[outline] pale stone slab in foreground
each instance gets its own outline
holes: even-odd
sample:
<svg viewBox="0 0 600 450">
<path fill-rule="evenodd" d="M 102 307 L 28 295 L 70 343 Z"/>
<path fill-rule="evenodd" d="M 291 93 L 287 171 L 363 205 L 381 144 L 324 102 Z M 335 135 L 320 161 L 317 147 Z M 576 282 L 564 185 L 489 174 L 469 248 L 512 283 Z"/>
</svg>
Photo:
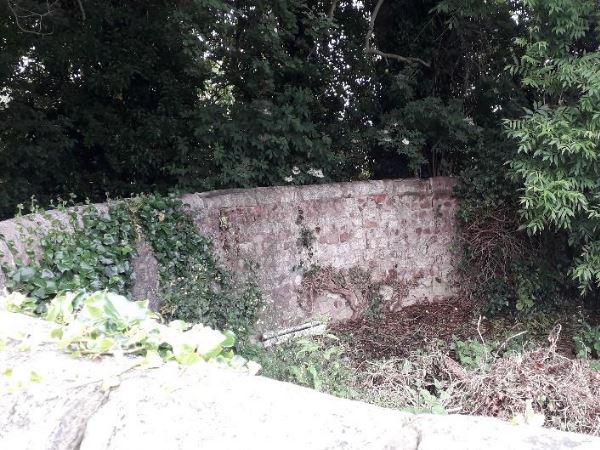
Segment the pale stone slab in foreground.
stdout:
<svg viewBox="0 0 600 450">
<path fill-rule="evenodd" d="M 157 369 L 129 370 L 131 360 L 104 359 L 100 361 L 79 360 L 55 350 L 43 340 L 51 328 L 51 324 L 26 316 L 0 312 L 0 335 L 13 335 L 25 329 L 39 342 L 28 351 L 21 351 L 13 341 L 0 355 L 0 374 L 7 366 L 24 373 L 34 369 L 42 380 L 12 394 L 0 394 L 0 449 L 22 450 L 71 449 L 94 450 L 173 449 L 361 449 L 434 450 L 560 450 L 600 450 L 600 438 L 509 424 L 495 419 L 475 417 L 414 415 L 338 398 L 300 387 L 209 365 L 186 368 L 170 364 Z M 100 388 L 108 379 L 112 387 L 105 391 Z"/>
</svg>

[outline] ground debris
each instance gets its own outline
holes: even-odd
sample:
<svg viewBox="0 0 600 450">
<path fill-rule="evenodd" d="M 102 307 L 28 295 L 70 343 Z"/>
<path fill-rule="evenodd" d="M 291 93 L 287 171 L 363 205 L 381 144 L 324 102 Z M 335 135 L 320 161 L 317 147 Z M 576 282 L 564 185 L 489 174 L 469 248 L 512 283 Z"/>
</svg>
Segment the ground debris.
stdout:
<svg viewBox="0 0 600 450">
<path fill-rule="evenodd" d="M 540 348 L 519 354 L 508 354 L 501 357 L 489 356 L 491 360 L 474 370 L 466 370 L 448 356 L 447 351 L 433 345 L 429 348 L 416 351 L 403 358 L 398 357 L 360 362 L 357 372 L 357 383 L 355 387 L 365 400 L 379 405 L 404 409 L 420 405 L 415 405 L 415 392 L 428 391 L 439 405 L 447 412 L 474 415 L 490 416 L 510 420 L 534 414 L 538 416 L 543 415 L 544 426 L 600 436 L 600 372 L 591 369 L 586 361 L 570 359 L 555 352 L 552 348 Z"/>
<path fill-rule="evenodd" d="M 396 357 L 406 357 L 415 349 L 420 348 L 434 341 L 443 340 L 449 341 L 454 337 L 466 339 L 472 335 L 478 318 L 473 314 L 473 306 L 460 299 L 455 299 L 442 303 L 436 303 L 408 306 L 397 312 L 388 313 L 380 319 L 372 319 L 363 317 L 332 325 L 332 333 L 342 335 L 346 334 L 352 336 L 353 358 L 363 360 Z"/>
</svg>

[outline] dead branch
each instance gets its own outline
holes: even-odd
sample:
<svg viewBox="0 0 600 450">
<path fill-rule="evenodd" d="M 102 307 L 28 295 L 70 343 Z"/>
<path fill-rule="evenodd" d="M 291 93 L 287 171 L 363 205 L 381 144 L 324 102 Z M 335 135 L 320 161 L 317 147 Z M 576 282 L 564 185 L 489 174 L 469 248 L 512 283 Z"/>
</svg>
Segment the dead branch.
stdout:
<svg viewBox="0 0 600 450">
<path fill-rule="evenodd" d="M 367 280 L 356 279 L 352 276 L 351 269 L 347 271 L 343 270 L 336 270 L 331 267 L 326 267 L 305 277 L 303 281 L 302 290 L 306 298 L 299 305 L 308 311 L 312 311 L 316 297 L 321 294 L 327 292 L 338 295 L 344 299 L 353 312 L 352 318 L 356 318 L 367 306 L 367 301 L 363 291 L 367 286 L 362 284 Z"/>
<path fill-rule="evenodd" d="M 20 5 L 17 0 L 6 0 L 7 7 L 14 18 L 16 26 L 23 32 L 43 36 L 52 34 L 52 32 L 43 32 L 43 25 L 44 19 L 54 13 L 56 10 L 55 6 L 59 3 L 59 0 L 55 0 L 51 4 L 49 0 L 46 1 L 46 8 L 44 11 L 38 12 L 30 10 Z M 82 0 L 76 0 L 81 14 L 81 20 L 86 21 L 86 15 Z M 23 23 L 26 21 L 32 22 L 33 26 L 27 26 Z"/>
<path fill-rule="evenodd" d="M 425 351 L 414 351 L 405 358 L 390 358 L 368 361 L 362 364 L 356 384 L 358 388 L 367 393 L 366 401 L 380 405 L 402 409 L 416 405 L 414 393 L 425 386 L 437 393 L 447 393 L 438 399 L 447 412 L 458 411 L 462 414 L 492 416 L 507 420 L 526 415 L 526 404 L 531 402 L 538 419 L 543 418 L 545 426 L 554 427 L 567 431 L 600 435 L 600 384 L 597 372 L 590 368 L 586 361 L 568 359 L 541 347 L 531 350 L 492 359 L 478 368 L 467 370 L 452 360 L 443 349 L 433 345 Z"/>
<path fill-rule="evenodd" d="M 370 43 L 374 32 L 375 22 L 380 9 L 385 0 L 378 0 L 378 1 L 371 15 L 369 26 L 365 41 L 365 53 L 378 55 L 387 59 L 395 59 L 402 62 L 409 63 L 418 63 L 426 67 L 430 67 L 431 64 L 417 57 L 407 57 L 392 53 L 384 52 L 372 47 Z"/>
<path fill-rule="evenodd" d="M 330 9 L 328 14 L 328 18 L 331 20 L 333 20 L 335 12 L 336 7 L 339 2 L 339 0 L 333 0 L 331 4 Z"/>
<path fill-rule="evenodd" d="M 518 232 L 519 226 L 518 217 L 509 210 L 504 209 L 477 215 L 464 225 L 458 238 L 466 250 L 465 255 L 465 266 L 475 270 L 461 271 L 465 281 L 471 280 L 471 286 L 478 286 L 494 278 L 507 278 L 510 274 L 510 265 L 535 250 L 533 244 L 524 240 L 522 234 Z"/>
<path fill-rule="evenodd" d="M 86 16 L 84 8 L 82 2 L 82 0 L 77 0 L 79 8 L 80 8 L 81 15 L 82 17 L 82 21 L 84 21 L 86 20 Z"/>
</svg>

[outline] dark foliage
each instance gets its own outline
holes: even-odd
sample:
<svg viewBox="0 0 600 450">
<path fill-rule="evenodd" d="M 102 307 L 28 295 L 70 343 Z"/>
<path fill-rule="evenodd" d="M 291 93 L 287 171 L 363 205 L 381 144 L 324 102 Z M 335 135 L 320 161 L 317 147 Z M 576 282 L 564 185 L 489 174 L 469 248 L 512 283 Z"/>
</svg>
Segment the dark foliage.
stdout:
<svg viewBox="0 0 600 450">
<path fill-rule="evenodd" d="M 448 175 L 461 176 L 462 219 L 466 230 L 502 231 L 504 240 L 485 241 L 495 267 L 481 296 L 497 298 L 498 305 L 519 304 L 519 299 L 556 296 L 553 286 L 562 268 L 561 257 L 569 259 L 561 232 L 534 240 L 518 230 L 522 179 L 508 178 L 512 159 L 524 174 L 537 167 L 534 157 L 517 158 L 517 144 L 506 136 L 502 120 L 516 121 L 533 101 L 544 96 L 552 83 L 536 81 L 539 74 L 530 60 L 540 39 L 555 39 L 534 27 L 550 19 L 577 24 L 588 19 L 575 17 L 593 9 L 590 0 L 576 0 L 564 13 L 533 0 L 363 0 L 152 0 L 148 2 L 1 0 L 0 11 L 0 218 L 12 215 L 16 206 L 34 196 L 44 205 L 55 196 L 71 193 L 101 201 L 107 192 L 118 196 L 150 191 L 159 192 L 375 178 Z M 549 48 L 576 57 L 597 48 L 594 25 L 568 47 Z M 588 281 L 593 278 L 594 247 L 587 245 L 587 261 L 575 275 Z M 465 238 L 466 262 L 486 255 Z M 549 252 L 539 252 L 549 241 L 554 244 Z M 527 217 L 540 229 L 540 217 Z M 524 74 L 536 75 L 522 83 Z M 507 242 L 519 253 L 510 253 Z"/>
<path fill-rule="evenodd" d="M 514 49 L 511 42 L 521 31 L 511 17 L 511 5 L 493 2 L 486 7 L 476 6 L 478 2 L 388 0 L 381 5 L 370 36 L 370 48 L 414 58 L 404 61 L 365 52 L 370 13 L 376 6 L 375 0 L 357 4 L 347 1 L 331 3 L 312 0 L 251 1 L 198 0 L 194 1 L 154 0 L 150 2 L 61 1 L 49 4 L 38 0 L 0 1 L 0 95 L 0 215 L 10 216 L 17 205 L 34 195 L 43 203 L 55 196 L 72 192 L 98 200 L 108 192 L 121 195 L 144 191 L 266 185 L 315 182 L 321 180 L 457 174 L 464 165 L 466 154 L 481 143 L 482 128 L 498 129 L 497 111 L 519 94 L 511 77 L 502 72 Z M 314 177 L 314 170 L 322 170 L 324 177 Z"/>
</svg>

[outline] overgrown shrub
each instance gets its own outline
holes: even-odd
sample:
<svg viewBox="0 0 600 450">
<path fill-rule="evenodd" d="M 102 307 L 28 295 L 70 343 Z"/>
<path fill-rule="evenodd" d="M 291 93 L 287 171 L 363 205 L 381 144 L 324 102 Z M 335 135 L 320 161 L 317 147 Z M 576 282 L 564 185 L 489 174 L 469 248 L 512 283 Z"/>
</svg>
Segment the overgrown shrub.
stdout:
<svg viewBox="0 0 600 450">
<path fill-rule="evenodd" d="M 538 234 L 547 229 L 568 236 L 568 267 L 571 276 L 584 294 L 600 286 L 599 192 L 600 186 L 598 155 L 600 138 L 600 124 L 597 105 L 600 98 L 600 54 L 598 50 L 598 4 L 592 0 L 579 0 L 567 2 L 560 0 L 525 0 L 524 4 L 531 18 L 528 37 L 515 40 L 525 54 L 510 67 L 511 73 L 521 77 L 522 86 L 530 90 L 531 100 L 523 116 L 516 120 L 505 119 L 507 131 L 519 151 L 509 160 L 512 178 L 521 185 L 519 204 L 522 222 L 529 233 Z"/>
<path fill-rule="evenodd" d="M 479 158 L 463 170 L 456 192 L 461 201 L 458 216 L 460 226 L 456 248 L 457 252 L 458 272 L 462 280 L 463 294 L 479 301 L 487 312 L 495 312 L 515 310 L 526 312 L 535 307 L 543 307 L 571 295 L 572 283 L 567 279 L 565 267 L 568 263 L 567 243 L 564 235 L 547 233 L 532 237 L 522 230 L 518 213 L 518 186 L 509 178 L 506 162 L 515 152 L 514 146 L 500 135 L 487 136 L 487 149 L 478 149 L 476 153 L 489 159 Z"/>
</svg>

